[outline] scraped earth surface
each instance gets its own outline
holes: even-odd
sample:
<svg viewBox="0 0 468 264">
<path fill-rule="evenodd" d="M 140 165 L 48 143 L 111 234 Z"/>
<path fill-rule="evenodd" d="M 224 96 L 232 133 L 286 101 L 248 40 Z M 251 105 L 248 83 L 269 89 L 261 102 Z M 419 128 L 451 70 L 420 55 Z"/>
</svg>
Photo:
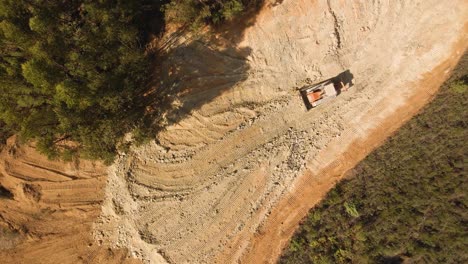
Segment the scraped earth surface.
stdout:
<svg viewBox="0 0 468 264">
<path fill-rule="evenodd" d="M 0 263 L 139 263 L 136 259 L 132 258 L 127 249 L 113 249 L 99 245 L 91 236 L 93 222 L 100 215 L 100 206 L 104 197 L 104 189 L 107 177 L 107 168 L 101 164 L 84 161 L 65 164 L 57 161 L 51 161 L 38 153 L 33 145 L 29 144 L 20 146 L 16 138 L 12 136 L 0 154 Z"/>
<path fill-rule="evenodd" d="M 50 161 L 38 154 L 32 146 L 19 147 L 13 138 L 0 154 L 0 229 L 0 256 L 3 263 L 136 263 L 130 256 L 152 263 L 255 263 L 274 262 L 301 218 L 343 175 L 431 98 L 466 48 L 467 38 L 468 2 L 460 0 L 446 1 L 339 1 L 285 0 L 268 2 L 246 25 L 239 23 L 239 29 L 204 37 L 171 35 L 158 45 L 168 53 L 160 69 L 157 89 L 170 91 L 173 110 L 166 115 L 167 128 L 153 141 L 121 155 L 110 168 L 84 161 L 67 164 Z M 307 112 L 297 89 L 306 83 L 314 83 L 334 76 L 349 69 L 354 76 L 354 86 L 334 100 Z"/>
<path fill-rule="evenodd" d="M 320 178 L 357 139 L 373 138 L 372 132 L 377 132 L 382 140 L 395 129 L 376 129 L 391 118 L 399 125 L 431 97 L 465 49 L 468 2 L 464 1 L 286 1 L 276 4 L 267 4 L 241 36 L 232 37 L 233 32 L 205 38 L 177 38 L 167 47 L 169 58 L 162 64 L 165 74 L 160 81 L 160 87 L 170 87 L 180 92 L 173 100 L 174 111 L 167 115 L 168 128 L 157 136 L 156 140 L 122 155 L 111 168 L 102 213 L 95 226 L 95 237 L 105 243 L 129 249 L 135 256 L 152 263 L 230 263 L 242 260 L 246 263 L 274 262 L 284 241 L 267 245 L 277 254 L 264 259 L 260 256 L 270 253 L 259 250 L 260 258 L 250 262 L 249 254 L 255 251 L 265 233 L 274 232 L 282 222 L 277 212 L 291 194 L 310 184 L 317 184 L 315 196 L 321 197 L 342 174 L 336 172 L 332 181 Z M 354 76 L 354 86 L 333 101 L 307 112 L 296 88 L 329 78 L 348 69 Z M 451 61 L 436 72 L 439 77 L 424 88 L 420 81 L 443 62 Z M 371 150 L 363 144 L 359 154 L 348 153 L 353 165 Z M 266 223 L 273 212 L 277 226 Z M 289 203 L 307 203 L 307 196 Z M 415 95 L 423 93 L 419 101 L 410 101 Z M 415 107 L 409 107 L 406 116 L 404 108 L 413 103 Z M 325 180 L 331 184 L 320 185 Z"/>
</svg>

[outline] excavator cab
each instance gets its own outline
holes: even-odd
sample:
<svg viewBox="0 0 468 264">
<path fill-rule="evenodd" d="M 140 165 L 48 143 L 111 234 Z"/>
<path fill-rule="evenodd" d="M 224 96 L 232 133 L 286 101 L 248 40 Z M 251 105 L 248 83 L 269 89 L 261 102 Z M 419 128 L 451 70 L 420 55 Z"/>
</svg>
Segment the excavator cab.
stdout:
<svg viewBox="0 0 468 264">
<path fill-rule="evenodd" d="M 337 76 L 313 85 L 307 85 L 300 89 L 300 92 L 306 106 L 307 110 L 316 107 L 321 104 L 334 98 L 342 92 L 347 91 L 353 84 L 352 82 L 353 76 L 348 70 Z"/>
</svg>

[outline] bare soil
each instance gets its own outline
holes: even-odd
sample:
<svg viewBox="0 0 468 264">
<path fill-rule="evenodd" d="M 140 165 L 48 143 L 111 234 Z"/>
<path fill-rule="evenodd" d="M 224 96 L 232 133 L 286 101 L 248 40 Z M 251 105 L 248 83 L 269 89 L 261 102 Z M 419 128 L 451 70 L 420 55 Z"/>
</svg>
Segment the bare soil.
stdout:
<svg viewBox="0 0 468 264">
<path fill-rule="evenodd" d="M 305 213 L 353 166 L 420 109 L 434 94 L 466 47 L 467 2 L 461 1 L 443 3 L 432 1 L 302 1 L 298 0 L 266 6 L 239 38 L 224 34 L 213 36 L 182 36 L 165 47 L 170 55 L 164 63 L 160 85 L 179 92 L 173 99 L 174 111 L 167 115 L 167 127 L 153 142 L 134 149 L 124 155 L 111 167 L 102 214 L 95 226 L 96 238 L 107 244 L 128 249 L 136 256 L 150 263 L 250 263 L 273 262 Z M 297 89 L 303 85 L 330 78 L 348 69 L 354 76 L 354 86 L 335 100 L 307 112 Z"/>
<path fill-rule="evenodd" d="M 101 164 L 84 161 L 64 164 L 63 162 L 51 161 L 38 153 L 33 145 L 19 145 L 16 138 L 12 136 L 0 153 L 0 185 L 8 195 L 0 196 L 0 258 L 2 263 L 139 263 L 131 257 L 126 249 L 113 249 L 98 245 L 91 236 L 93 223 L 100 214 L 100 206 L 104 197 L 104 189 L 107 177 L 107 168 Z"/>
<path fill-rule="evenodd" d="M 438 89 L 447 78 L 447 73 L 452 71 L 466 48 L 465 39 L 454 47 L 454 55 L 442 63 L 429 73 L 425 74 L 421 80 L 413 84 L 415 88 L 412 96 L 406 100 L 406 104 L 396 110 L 392 115 L 370 131 L 369 136 L 354 139 L 347 149 L 340 153 L 336 153 L 335 157 L 325 168 L 315 168 L 315 172 L 308 168 L 300 178 L 293 191 L 283 198 L 272 212 L 265 224 L 261 227 L 261 231 L 248 238 L 253 240 L 250 247 L 246 250 L 241 259 L 241 263 L 275 263 L 284 248 L 303 218 L 307 215 L 309 209 L 318 204 L 330 189 L 341 179 L 346 176 L 349 171 L 370 153 L 374 149 L 384 142 L 386 138 L 394 132 L 414 115 L 433 98 Z M 221 254 L 218 263 L 228 263 L 232 258 L 232 250 L 226 250 L 225 254 Z M 338 149 L 335 145 L 340 145 L 347 139 L 339 138 L 325 149 L 332 152 Z M 234 248 L 246 238 L 240 238 L 233 242 L 232 246 L 226 248 Z"/>
<path fill-rule="evenodd" d="M 174 108 L 166 116 L 167 127 L 155 140 L 121 155 L 110 168 L 84 161 L 67 164 L 48 160 L 37 153 L 32 145 L 19 147 L 12 137 L 0 155 L 0 185 L 7 190 L 0 200 L 0 255 L 3 263 L 125 263 L 140 262 L 132 256 L 150 263 L 274 263 L 302 217 L 343 175 L 430 100 L 467 47 L 468 2 L 462 0 L 444 1 L 393 1 L 285 0 L 268 2 L 258 15 L 242 25 L 242 30 L 223 32 L 208 36 L 170 35 L 160 44 L 169 55 L 161 62 L 157 89 L 165 88 Z M 306 109 L 296 88 L 332 77 L 348 69 L 353 73 L 355 86 L 335 99 L 310 111 Z"/>
</svg>

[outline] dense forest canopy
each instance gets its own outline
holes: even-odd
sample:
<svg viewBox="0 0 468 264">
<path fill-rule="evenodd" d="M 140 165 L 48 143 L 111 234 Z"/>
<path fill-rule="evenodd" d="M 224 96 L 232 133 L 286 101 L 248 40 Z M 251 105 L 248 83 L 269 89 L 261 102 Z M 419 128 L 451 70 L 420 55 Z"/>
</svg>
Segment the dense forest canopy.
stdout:
<svg viewBox="0 0 468 264">
<path fill-rule="evenodd" d="M 141 119 L 145 111 L 143 94 L 148 87 L 152 59 L 144 52 L 152 17 L 164 17 L 167 22 L 187 25 L 194 29 L 206 24 L 214 24 L 231 19 L 244 10 L 245 4 L 239 0 L 175 0 L 169 1 L 147 0 L 69 0 L 57 1 L 35 0 L 0 0 L 0 123 L 2 136 L 18 133 L 23 140 L 35 140 L 39 150 L 51 157 L 70 158 L 78 152 L 81 157 L 112 161 L 117 149 L 118 143 L 126 133 L 141 126 Z"/>
</svg>

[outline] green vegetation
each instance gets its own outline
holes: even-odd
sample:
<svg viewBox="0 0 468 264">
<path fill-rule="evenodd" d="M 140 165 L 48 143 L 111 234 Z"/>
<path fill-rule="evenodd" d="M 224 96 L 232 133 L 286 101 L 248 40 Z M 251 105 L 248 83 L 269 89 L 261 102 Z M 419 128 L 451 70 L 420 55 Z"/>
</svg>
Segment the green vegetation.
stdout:
<svg viewBox="0 0 468 264">
<path fill-rule="evenodd" d="M 451 79 L 444 85 L 436 98 L 426 107 L 422 113 L 412 119 L 381 147 L 371 154 L 354 169 L 353 176 L 339 183 L 316 208 L 312 209 L 294 236 L 279 263 L 401 263 L 406 260 L 412 263 L 468 263 L 468 231 L 468 179 L 466 175 L 466 160 L 468 153 L 466 146 L 468 139 L 467 125 L 468 115 L 467 103 L 468 99 L 468 56 L 464 56 Z"/>
<path fill-rule="evenodd" d="M 147 107 L 153 101 L 145 95 L 148 89 L 152 59 L 146 53 L 145 48 L 154 18 L 165 17 L 171 22 L 190 23 L 198 27 L 201 23 L 216 23 L 231 19 L 245 8 L 240 0 L 195 1 L 179 0 L 166 1 L 156 0 L 73 0 L 55 1 L 33 0 L 0 0 L 0 131 L 1 141 L 13 133 L 19 133 L 21 140 L 35 140 L 40 151 L 52 158 L 70 159 L 79 153 L 80 157 L 111 162 L 125 133 L 137 130 L 140 136 L 150 130 L 143 125 Z M 159 107 L 152 105 L 152 109 Z"/>
<path fill-rule="evenodd" d="M 79 147 L 83 157 L 111 161 L 116 150 L 116 143 L 130 127 L 136 125 L 128 110 L 138 111 L 136 99 L 140 98 L 144 90 L 149 62 L 142 45 L 142 33 L 138 25 L 143 14 L 141 11 L 146 1 L 47 1 L 33 0 L 29 1 L 4 0 L 0 2 L 0 76 L 0 118 L 13 131 L 19 132 L 23 139 L 36 139 L 38 148 L 51 158 L 60 155 L 68 156 Z M 62 144 L 68 140 L 74 140 L 77 144 Z"/>
<path fill-rule="evenodd" d="M 259 4 L 264 1 L 256 0 L 202 0 L 198 1 L 188 0 L 174 0 L 164 6 L 166 21 L 181 24 L 188 26 L 193 30 L 200 28 L 203 24 L 218 24 L 224 21 L 228 21 L 241 14 L 246 8 Z"/>
</svg>

